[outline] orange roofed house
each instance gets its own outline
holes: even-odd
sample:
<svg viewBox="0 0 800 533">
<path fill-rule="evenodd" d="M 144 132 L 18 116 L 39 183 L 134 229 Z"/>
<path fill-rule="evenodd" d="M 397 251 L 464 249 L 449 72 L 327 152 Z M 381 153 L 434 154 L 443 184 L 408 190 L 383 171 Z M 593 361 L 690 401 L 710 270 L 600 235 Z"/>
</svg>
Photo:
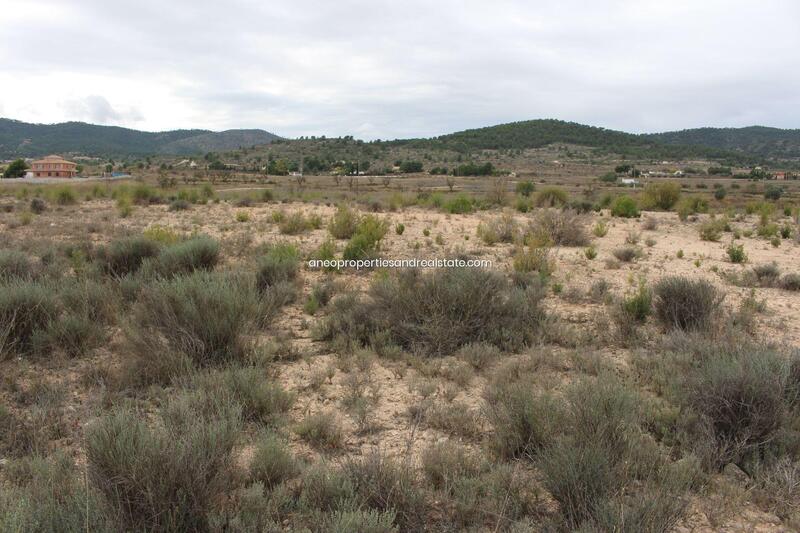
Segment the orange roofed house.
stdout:
<svg viewBox="0 0 800 533">
<path fill-rule="evenodd" d="M 77 164 L 66 160 L 56 155 L 49 155 L 42 159 L 34 161 L 31 169 L 33 173 L 34 177 L 58 177 L 71 178 L 77 176 L 76 168 Z"/>
</svg>

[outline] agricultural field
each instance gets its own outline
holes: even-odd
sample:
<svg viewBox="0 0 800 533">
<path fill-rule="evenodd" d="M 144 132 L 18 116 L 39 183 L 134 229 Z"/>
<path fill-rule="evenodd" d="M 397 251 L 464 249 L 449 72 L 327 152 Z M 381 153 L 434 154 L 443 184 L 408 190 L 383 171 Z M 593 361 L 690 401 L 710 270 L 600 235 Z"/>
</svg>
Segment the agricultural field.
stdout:
<svg viewBox="0 0 800 533">
<path fill-rule="evenodd" d="M 619 161 L 551 163 L 558 154 L 548 153 L 533 161 L 497 164 L 516 173 L 510 177 L 449 177 L 418 174 L 391 177 L 273 176 L 259 180 L 163 181 L 154 170 L 137 181 L 33 186 L 0 184 L 0 531 L 627 531 L 631 532 L 796 531 L 800 520 L 800 181 L 770 182 L 714 177 L 651 180 L 634 189 L 596 180 Z M 309 260 L 368 259 L 479 259 L 485 266 L 430 269 L 310 268 Z"/>
</svg>

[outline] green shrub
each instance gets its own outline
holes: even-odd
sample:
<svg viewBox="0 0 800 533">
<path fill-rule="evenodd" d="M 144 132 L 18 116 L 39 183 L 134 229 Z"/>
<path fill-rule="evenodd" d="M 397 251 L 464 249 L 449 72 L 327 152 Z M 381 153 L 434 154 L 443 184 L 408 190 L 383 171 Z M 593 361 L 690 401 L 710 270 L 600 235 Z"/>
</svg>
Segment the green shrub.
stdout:
<svg viewBox="0 0 800 533">
<path fill-rule="evenodd" d="M 642 253 L 641 249 L 635 246 L 625 246 L 614 249 L 611 254 L 618 260 L 622 262 L 631 262 L 637 258 L 641 257 Z"/>
<path fill-rule="evenodd" d="M 519 233 L 518 226 L 512 215 L 508 214 L 504 214 L 487 222 L 481 222 L 478 226 L 477 231 L 477 235 L 482 241 L 488 245 L 492 245 L 498 242 L 510 243 L 515 241 Z"/>
<path fill-rule="evenodd" d="M 726 248 L 726 252 L 729 258 L 732 263 L 745 263 L 747 260 L 747 256 L 744 250 L 743 245 L 737 245 L 732 243 Z"/>
<path fill-rule="evenodd" d="M 800 291 L 800 274 L 795 273 L 791 273 L 783 276 L 780 282 L 781 288 L 792 291 Z"/>
<path fill-rule="evenodd" d="M 637 218 L 640 216 L 640 212 L 635 200 L 628 196 L 620 196 L 615 199 L 611 207 L 611 215 L 613 216 L 627 218 Z"/>
<path fill-rule="evenodd" d="M 338 449 L 343 445 L 344 439 L 344 435 L 343 430 L 337 417 L 332 412 L 319 412 L 308 415 L 295 427 L 295 431 L 299 437 L 305 440 L 311 445 L 317 448 L 330 449 Z"/>
<path fill-rule="evenodd" d="M 334 511 L 330 518 L 330 522 L 326 530 L 332 533 L 347 533 L 355 531 L 366 533 L 395 533 L 398 531 L 394 524 L 396 514 L 393 510 L 385 511 L 349 509 Z"/>
<path fill-rule="evenodd" d="M 167 381 L 194 366 L 211 366 L 244 359 L 249 350 L 249 337 L 256 328 L 271 317 L 276 309 L 273 302 L 261 299 L 253 283 L 247 278 L 203 272 L 197 272 L 187 276 L 160 280 L 143 290 L 133 310 L 133 322 L 128 335 L 140 359 L 140 370 L 144 378 Z"/>
<path fill-rule="evenodd" d="M 703 198 L 696 196 L 688 197 L 680 201 L 676 210 L 680 220 L 684 221 L 691 215 L 708 212 L 708 202 Z"/>
<path fill-rule="evenodd" d="M 520 195 L 525 197 L 529 197 L 535 190 L 535 184 L 530 180 L 524 180 L 526 181 L 521 181 L 516 184 L 515 189 L 516 193 Z"/>
<path fill-rule="evenodd" d="M 294 401 L 294 395 L 286 391 L 278 384 L 266 378 L 263 371 L 255 367 L 247 366 L 243 367 L 234 366 L 199 375 L 196 381 L 197 389 L 205 393 L 206 397 L 217 398 L 226 397 L 232 399 L 240 405 L 243 419 L 250 422 L 256 422 L 272 426 L 278 425 L 290 409 Z"/>
<path fill-rule="evenodd" d="M 498 273 L 477 269 L 464 269 L 452 268 L 423 273 L 407 271 L 375 281 L 370 289 L 373 322 L 377 322 L 375 329 L 379 331 L 389 331 L 396 345 L 417 350 L 430 355 L 444 355 L 453 353 L 461 346 L 475 342 L 487 342 L 505 349 L 516 350 L 532 342 L 545 318 L 539 302 L 545 296 L 539 287 L 520 289 L 511 286 L 507 279 Z"/>
<path fill-rule="evenodd" d="M 726 220 L 722 219 L 711 219 L 702 223 L 699 228 L 699 233 L 701 240 L 706 241 L 716 242 L 720 240 L 722 232 L 729 228 Z"/>
<path fill-rule="evenodd" d="M 328 223 L 328 229 L 331 235 L 336 239 L 350 239 L 355 233 L 361 217 L 352 209 L 343 205 L 338 207 L 336 212 Z"/>
<path fill-rule="evenodd" d="M 12 250 L 0 250 L 0 283 L 6 282 L 12 280 L 28 280 L 32 277 L 33 271 L 33 267 L 30 261 L 26 255 L 20 252 Z"/>
<path fill-rule="evenodd" d="M 77 196 L 74 190 L 70 187 L 64 186 L 56 188 L 53 192 L 53 196 L 56 203 L 63 206 L 77 204 Z"/>
<path fill-rule="evenodd" d="M 210 529 L 209 514 L 231 487 L 231 474 L 233 467 L 233 450 L 241 424 L 235 407 L 221 404 L 211 413 L 195 411 L 176 401 L 162 411 L 163 423 L 152 429 L 134 412 L 119 410 L 90 426 L 86 434 L 86 451 L 89 479 L 105 496 L 111 504 L 123 530 L 150 531 L 206 531 Z"/>
<path fill-rule="evenodd" d="M 550 250 L 545 247 L 529 247 L 527 251 L 523 248 L 519 248 L 515 253 L 512 259 L 513 267 L 515 271 L 520 273 L 537 272 L 542 280 L 550 277 L 555 269 L 555 263 L 550 256 Z"/>
<path fill-rule="evenodd" d="M 183 211 L 191 209 L 191 204 L 188 200 L 182 199 L 175 199 L 170 202 L 168 209 L 170 211 Z"/>
<path fill-rule="evenodd" d="M 146 261 L 145 271 L 160 277 L 170 277 L 189 274 L 196 271 L 212 271 L 219 261 L 220 248 L 218 242 L 208 236 L 198 236 L 162 249 L 154 259 Z"/>
<path fill-rule="evenodd" d="M 775 262 L 753 266 L 752 271 L 758 286 L 765 287 L 773 287 L 777 284 L 780 277 L 780 269 Z"/>
<path fill-rule="evenodd" d="M 257 287 L 260 292 L 264 293 L 270 288 L 283 283 L 292 283 L 297 279 L 300 259 L 299 252 L 295 246 L 287 243 L 278 243 L 269 247 L 263 257 L 259 260 L 257 268 L 256 281 Z"/>
<path fill-rule="evenodd" d="M 449 199 L 443 204 L 443 208 L 447 213 L 454 214 L 462 214 L 471 213 L 474 209 L 474 203 L 471 198 L 463 194 L 459 194 L 454 197 Z"/>
<path fill-rule="evenodd" d="M 680 184 L 676 182 L 660 182 L 648 184 L 645 188 L 642 196 L 643 205 L 647 208 L 655 208 L 668 211 L 674 207 L 680 198 L 681 188 Z"/>
<path fill-rule="evenodd" d="M 608 232 L 608 227 L 605 222 L 601 220 L 596 223 L 592 230 L 593 235 L 597 237 L 604 237 Z"/>
<path fill-rule="evenodd" d="M 382 220 L 374 215 L 365 215 L 360 221 L 355 232 L 348 243 L 343 252 L 343 258 L 347 260 L 355 260 L 369 258 L 373 257 L 378 250 L 379 244 L 388 231 L 388 221 Z"/>
<path fill-rule="evenodd" d="M 622 299 L 620 303 L 620 307 L 625 317 L 629 320 L 639 323 L 644 323 L 651 312 L 652 300 L 652 292 L 642 283 L 640 283 L 638 289 L 633 293 Z"/>
<path fill-rule="evenodd" d="M 52 322 L 58 318 L 59 308 L 53 287 L 38 282 L 17 280 L 13 280 L 0 286 L 0 359 L 14 355 L 26 355 L 34 351 L 39 347 L 38 343 L 45 340 L 47 330 Z"/>
<path fill-rule="evenodd" d="M 563 189 L 551 186 L 544 188 L 537 193 L 535 200 L 535 205 L 538 207 L 556 207 L 565 205 L 568 201 L 568 195 Z"/>
<path fill-rule="evenodd" d="M 68 532 L 89 531 L 110 533 L 116 530 L 112 515 L 100 494 L 92 487 L 87 487 L 82 479 L 81 473 L 67 454 L 60 452 L 51 457 L 33 456 L 4 464 L 4 472 L 11 482 L 6 484 L 0 498 L 0 529 L 5 532 Z"/>
<path fill-rule="evenodd" d="M 310 221 L 302 214 L 304 213 L 298 211 L 287 216 L 279 224 L 279 230 L 281 234 L 292 235 L 296 235 L 304 232 L 310 229 L 311 227 Z"/>
<path fill-rule="evenodd" d="M 257 442 L 250 465 L 250 477 L 264 484 L 268 489 L 272 489 L 279 484 L 292 478 L 299 474 L 299 468 L 294 457 L 284 441 L 271 434 L 264 434 Z"/>
<path fill-rule="evenodd" d="M 712 284 L 704 280 L 694 280 L 679 276 L 662 278 L 654 287 L 655 300 L 654 301 L 655 315 L 667 329 L 693 330 L 706 329 L 711 325 L 720 306 L 724 295 Z"/>
<path fill-rule="evenodd" d="M 112 242 L 107 249 L 102 249 L 99 258 L 101 268 L 105 273 L 118 278 L 134 273 L 141 267 L 145 259 L 154 257 L 160 252 L 160 246 L 156 242 L 144 237 L 131 237 Z"/>
<path fill-rule="evenodd" d="M 733 347 L 716 348 L 701 358 L 698 365 L 688 370 L 688 375 L 674 377 L 679 402 L 699 415 L 701 423 L 696 429 L 695 441 L 686 444 L 699 447 L 711 436 L 713 451 L 707 456 L 713 466 L 719 468 L 730 462 L 745 465 L 746 460 L 762 457 L 766 449 L 776 445 L 777 436 L 789 422 L 789 415 L 796 407 L 796 371 L 791 365 L 796 363 L 769 347 L 746 343 Z"/>
<path fill-rule="evenodd" d="M 415 531 L 423 529 L 426 522 L 427 506 L 424 493 L 415 482 L 415 476 L 408 466 L 376 453 L 372 453 L 363 457 L 347 461 L 343 466 L 344 475 L 354 490 L 357 506 L 381 512 L 394 512 L 396 525 L 400 531 Z"/>
<path fill-rule="evenodd" d="M 36 214 L 41 214 L 47 210 L 47 204 L 43 199 L 39 198 L 33 198 L 30 203 L 30 211 Z"/>
<path fill-rule="evenodd" d="M 784 192 L 783 187 L 776 185 L 768 185 L 765 189 L 764 194 L 764 198 L 768 200 L 777 201 L 782 197 Z"/>
<path fill-rule="evenodd" d="M 585 218 L 572 210 L 541 209 L 536 213 L 530 227 L 528 236 L 525 237 L 541 245 L 548 243 L 563 246 L 584 246 L 588 244 L 589 240 L 585 225 Z"/>
</svg>

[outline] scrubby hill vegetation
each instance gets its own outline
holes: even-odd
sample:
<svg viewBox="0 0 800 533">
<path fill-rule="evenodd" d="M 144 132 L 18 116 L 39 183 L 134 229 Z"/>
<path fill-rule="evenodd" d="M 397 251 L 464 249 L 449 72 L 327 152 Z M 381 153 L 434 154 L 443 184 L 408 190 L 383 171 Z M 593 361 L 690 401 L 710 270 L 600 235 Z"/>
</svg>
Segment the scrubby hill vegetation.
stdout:
<svg viewBox="0 0 800 533">
<path fill-rule="evenodd" d="M 800 129 L 783 129 L 759 126 L 740 128 L 701 128 L 645 135 L 644 138 L 655 142 L 672 145 L 700 146 L 738 152 L 766 158 L 800 158 Z"/>
<path fill-rule="evenodd" d="M 50 153 L 70 152 L 101 156 L 168 154 L 198 154 L 210 151 L 228 150 L 246 146 L 268 143 L 279 137 L 262 130 L 231 130 L 220 132 L 213 132 L 206 130 L 178 130 L 162 132 L 146 132 L 114 126 L 105 126 L 76 122 L 69 122 L 58 124 L 32 124 L 19 121 L 0 118 L 0 158 L 41 156 Z"/>
<path fill-rule="evenodd" d="M 611 153 L 648 158 L 685 159 L 695 157 L 703 157 L 743 162 L 751 159 L 740 154 L 712 147 L 673 143 L 666 144 L 647 136 L 638 135 L 565 121 L 549 119 L 516 122 L 463 131 L 430 139 L 416 139 L 392 141 L 392 143 L 427 149 L 446 149 L 464 153 L 488 149 L 495 150 L 502 149 L 521 150 L 541 147 L 557 143 L 571 144 L 595 148 L 604 153 Z"/>
</svg>

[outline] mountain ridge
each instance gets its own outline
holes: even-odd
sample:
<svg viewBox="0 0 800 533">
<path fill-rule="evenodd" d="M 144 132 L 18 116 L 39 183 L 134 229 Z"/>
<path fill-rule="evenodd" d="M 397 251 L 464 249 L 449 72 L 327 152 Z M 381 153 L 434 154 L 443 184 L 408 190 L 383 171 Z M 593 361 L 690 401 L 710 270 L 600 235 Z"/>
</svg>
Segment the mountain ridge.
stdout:
<svg viewBox="0 0 800 533">
<path fill-rule="evenodd" d="M 446 149 L 467 153 L 482 150 L 515 150 L 541 147 L 550 144 L 561 143 L 588 146 L 602 151 L 635 157 L 683 159 L 701 157 L 749 164 L 757 160 L 800 158 L 800 129 L 786 129 L 758 126 L 735 128 L 719 128 L 709 127 L 654 133 L 638 134 L 554 119 L 533 119 L 464 130 L 429 138 L 415 138 L 373 142 L 422 149 Z M 201 129 L 182 129 L 157 132 L 149 132 L 114 126 L 97 125 L 74 121 L 56 124 L 33 124 L 0 117 L 0 158 L 34 157 L 52 153 L 68 153 L 104 156 L 195 155 L 266 144 L 285 139 L 261 129 L 234 129 L 217 132 Z"/>
<path fill-rule="evenodd" d="M 158 132 L 149 132 L 115 126 L 99 125 L 73 121 L 55 124 L 34 124 L 0 117 L 0 157 L 34 157 L 54 153 L 80 153 L 84 155 L 120 156 L 137 155 L 193 155 L 213 151 L 231 150 L 244 146 L 267 144 L 281 137 L 264 130 L 256 129 L 237 129 L 218 132 L 199 129 L 183 129 Z"/>
</svg>

